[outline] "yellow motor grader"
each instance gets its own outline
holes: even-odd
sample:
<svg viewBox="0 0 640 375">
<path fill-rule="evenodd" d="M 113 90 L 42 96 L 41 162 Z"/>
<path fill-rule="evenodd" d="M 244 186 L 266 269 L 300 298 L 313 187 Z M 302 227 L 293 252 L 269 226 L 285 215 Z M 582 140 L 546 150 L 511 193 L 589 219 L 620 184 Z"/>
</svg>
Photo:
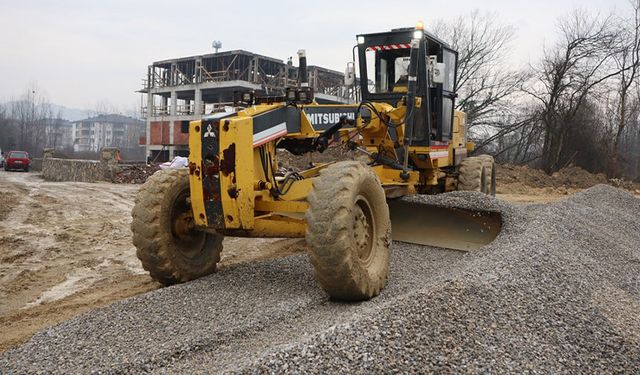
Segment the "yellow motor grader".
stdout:
<svg viewBox="0 0 640 375">
<path fill-rule="evenodd" d="M 220 259 L 223 236 L 305 238 L 317 281 L 332 299 L 348 301 L 367 300 L 380 293 L 388 280 L 391 239 L 463 250 L 478 248 L 496 237 L 500 223 L 491 217 L 458 209 L 450 210 L 422 205 L 414 207 L 401 197 L 464 190 L 495 194 L 495 172 L 491 156 L 468 157 L 474 146 L 466 141 L 464 113 L 454 110 L 457 53 L 444 42 L 418 27 L 357 36 L 359 76 L 356 82 L 354 64 L 348 66 L 345 85 L 359 84 L 362 100 L 354 105 L 318 105 L 308 84 L 304 50 L 299 51 L 298 87 L 290 87 L 282 97 L 259 98 L 250 92 L 240 94 L 235 111 L 212 114 L 189 124 L 189 168 L 158 171 L 140 189 L 132 213 L 133 242 L 144 267 L 153 278 L 166 285 L 188 281 L 214 272 Z M 278 169 L 277 150 L 285 150 L 295 155 L 324 152 L 330 144 L 338 144 L 363 155 L 365 161 L 346 160 L 312 165 L 307 169 L 282 173 Z"/>
</svg>

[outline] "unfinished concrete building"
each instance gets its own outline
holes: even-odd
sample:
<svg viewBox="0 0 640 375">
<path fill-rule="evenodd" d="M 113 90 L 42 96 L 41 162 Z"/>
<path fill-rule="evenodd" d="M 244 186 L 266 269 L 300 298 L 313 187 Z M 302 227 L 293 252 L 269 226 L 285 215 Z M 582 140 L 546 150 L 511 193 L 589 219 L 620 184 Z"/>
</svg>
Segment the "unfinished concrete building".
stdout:
<svg viewBox="0 0 640 375">
<path fill-rule="evenodd" d="M 298 69 L 290 61 L 286 63 L 281 60 L 241 50 L 236 50 L 203 55 L 158 61 L 149 66 L 143 89 L 139 92 L 144 93 L 142 114 L 146 121 L 146 137 L 141 138 L 141 144 L 146 147 L 147 156 L 150 160 L 161 161 L 169 160 L 175 156 L 188 156 L 188 135 L 184 129 L 187 121 L 200 119 L 203 115 L 221 111 L 233 104 L 234 93 L 253 91 L 258 95 L 284 95 L 285 89 L 296 85 Z M 320 103 L 350 103 L 354 101 L 356 93 L 353 87 L 344 87 L 344 74 L 317 66 L 308 66 L 309 82 L 315 93 L 316 100 Z"/>
</svg>

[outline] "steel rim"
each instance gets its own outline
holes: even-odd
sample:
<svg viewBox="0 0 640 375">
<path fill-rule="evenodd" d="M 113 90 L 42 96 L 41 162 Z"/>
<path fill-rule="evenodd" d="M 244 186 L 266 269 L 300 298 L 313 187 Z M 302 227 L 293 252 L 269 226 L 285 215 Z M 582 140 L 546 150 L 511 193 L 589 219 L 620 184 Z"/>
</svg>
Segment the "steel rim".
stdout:
<svg viewBox="0 0 640 375">
<path fill-rule="evenodd" d="M 172 235 L 174 239 L 175 248 L 183 255 L 189 258 L 197 257 L 202 250 L 206 234 L 196 229 L 191 207 L 189 203 L 189 195 L 186 190 L 177 196 L 171 208 L 170 222 Z"/>
<path fill-rule="evenodd" d="M 375 238 L 375 223 L 371 208 L 367 199 L 359 195 L 354 206 L 354 213 L 353 236 L 354 243 L 358 257 L 364 264 L 369 264 L 372 260 L 374 251 L 373 250 Z"/>
</svg>

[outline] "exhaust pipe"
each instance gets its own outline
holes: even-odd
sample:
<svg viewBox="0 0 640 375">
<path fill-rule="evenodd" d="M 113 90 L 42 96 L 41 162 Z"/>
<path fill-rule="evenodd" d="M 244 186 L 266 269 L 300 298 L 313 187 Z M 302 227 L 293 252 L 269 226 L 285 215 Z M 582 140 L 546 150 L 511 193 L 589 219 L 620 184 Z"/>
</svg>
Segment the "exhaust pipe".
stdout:
<svg viewBox="0 0 640 375">
<path fill-rule="evenodd" d="M 304 49 L 300 49 L 297 53 L 299 58 L 299 70 L 298 79 L 299 87 L 309 87 L 307 63 L 306 52 Z"/>
</svg>

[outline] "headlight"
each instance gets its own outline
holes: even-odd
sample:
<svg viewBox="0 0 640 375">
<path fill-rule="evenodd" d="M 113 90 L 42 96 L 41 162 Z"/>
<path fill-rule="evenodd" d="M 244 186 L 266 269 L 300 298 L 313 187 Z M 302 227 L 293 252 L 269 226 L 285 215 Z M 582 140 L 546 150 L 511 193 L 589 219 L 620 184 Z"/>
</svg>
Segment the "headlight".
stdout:
<svg viewBox="0 0 640 375">
<path fill-rule="evenodd" d="M 295 101 L 296 99 L 296 92 L 294 90 L 291 90 L 287 91 L 287 99 L 290 101 Z"/>
</svg>

